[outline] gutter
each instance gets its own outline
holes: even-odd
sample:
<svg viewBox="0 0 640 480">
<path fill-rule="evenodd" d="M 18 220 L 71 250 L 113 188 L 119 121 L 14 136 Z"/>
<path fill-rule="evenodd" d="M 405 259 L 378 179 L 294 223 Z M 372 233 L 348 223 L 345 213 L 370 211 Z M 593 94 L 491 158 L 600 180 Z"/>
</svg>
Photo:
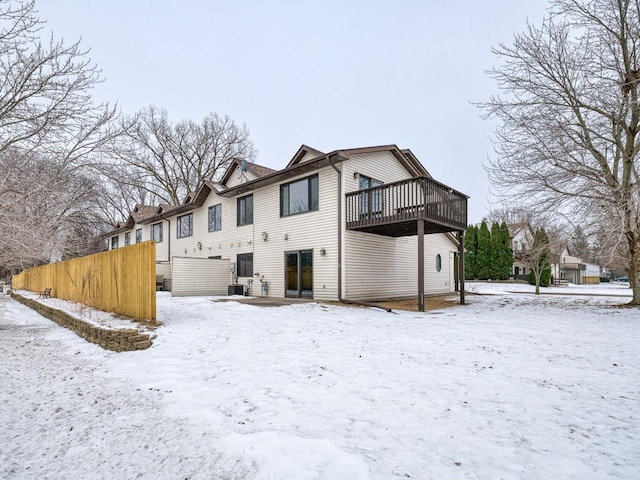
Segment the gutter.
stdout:
<svg viewBox="0 0 640 480">
<path fill-rule="evenodd" d="M 338 299 L 341 303 L 358 305 L 363 306 L 379 308 L 389 312 L 393 312 L 390 308 L 377 304 L 363 301 L 349 300 L 342 297 L 342 242 L 343 244 L 342 235 L 342 172 L 340 168 L 339 170 L 331 159 L 329 155 L 327 155 L 327 159 L 331 166 L 336 172 L 338 176 Z"/>
</svg>

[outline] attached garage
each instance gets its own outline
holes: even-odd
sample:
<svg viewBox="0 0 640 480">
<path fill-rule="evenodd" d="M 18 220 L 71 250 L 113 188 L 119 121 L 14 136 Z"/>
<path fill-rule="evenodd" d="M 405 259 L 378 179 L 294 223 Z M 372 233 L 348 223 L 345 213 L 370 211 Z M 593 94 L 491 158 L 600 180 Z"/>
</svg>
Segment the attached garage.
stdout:
<svg viewBox="0 0 640 480">
<path fill-rule="evenodd" d="M 227 290 L 228 286 L 231 282 L 230 263 L 228 259 L 191 258 L 183 257 L 173 257 L 172 261 L 171 276 L 171 288 L 173 296 L 222 295 L 227 295 Z"/>
</svg>

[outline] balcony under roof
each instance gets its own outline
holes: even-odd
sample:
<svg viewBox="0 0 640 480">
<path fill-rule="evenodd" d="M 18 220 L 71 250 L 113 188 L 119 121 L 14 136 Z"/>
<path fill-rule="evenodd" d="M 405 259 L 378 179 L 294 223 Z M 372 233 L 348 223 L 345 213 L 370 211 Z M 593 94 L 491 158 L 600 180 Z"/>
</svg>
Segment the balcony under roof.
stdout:
<svg viewBox="0 0 640 480">
<path fill-rule="evenodd" d="M 393 237 L 410 236 L 419 234 L 418 221 L 424 220 L 424 234 L 440 233 L 465 230 L 467 225 L 467 196 L 439 182 L 427 177 L 416 177 L 409 179 L 348 193 L 345 195 L 346 229 Z"/>
</svg>

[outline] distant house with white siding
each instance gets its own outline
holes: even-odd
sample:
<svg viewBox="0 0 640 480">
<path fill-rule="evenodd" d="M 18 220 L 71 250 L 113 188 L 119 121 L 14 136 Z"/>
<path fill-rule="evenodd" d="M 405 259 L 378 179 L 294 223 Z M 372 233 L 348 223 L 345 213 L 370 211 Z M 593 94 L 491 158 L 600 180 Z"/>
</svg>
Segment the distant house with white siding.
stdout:
<svg viewBox="0 0 640 480">
<path fill-rule="evenodd" d="M 424 294 L 441 294 L 454 291 L 460 277 L 458 258 L 461 248 L 454 234 L 464 232 L 467 222 L 467 196 L 434 180 L 410 150 L 402 150 L 394 145 L 340 150 L 324 153 L 303 145 L 283 170 L 274 170 L 244 161 L 234 161 L 219 182 L 208 181 L 177 206 L 136 206 L 127 220 L 105 235 L 111 248 L 150 239 L 156 241 L 157 273 L 171 280 L 173 294 L 227 294 L 229 285 L 242 285 L 253 296 L 297 297 L 324 300 L 377 300 L 418 297 L 423 300 Z"/>
<path fill-rule="evenodd" d="M 528 281 L 530 272 L 529 270 L 528 256 L 532 247 L 534 233 L 532 227 L 528 222 L 512 223 L 507 226 L 511 241 L 511 246 L 513 254 L 512 275 L 514 279 L 524 280 Z"/>
<path fill-rule="evenodd" d="M 600 281 L 600 266 L 586 262 L 580 257 L 571 255 L 567 246 L 565 245 L 559 254 L 555 255 L 554 262 L 551 266 L 552 274 L 555 283 L 593 284 L 598 284 Z"/>
</svg>

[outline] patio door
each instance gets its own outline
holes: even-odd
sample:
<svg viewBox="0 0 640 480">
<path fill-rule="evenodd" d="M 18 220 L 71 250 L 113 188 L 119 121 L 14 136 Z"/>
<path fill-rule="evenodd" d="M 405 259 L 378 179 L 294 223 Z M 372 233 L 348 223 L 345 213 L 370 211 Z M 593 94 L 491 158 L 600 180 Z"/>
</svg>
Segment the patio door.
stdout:
<svg viewBox="0 0 640 480">
<path fill-rule="evenodd" d="M 286 285 L 285 296 L 295 298 L 313 298 L 313 250 L 303 250 L 294 252 L 285 252 L 285 283 Z"/>
</svg>

